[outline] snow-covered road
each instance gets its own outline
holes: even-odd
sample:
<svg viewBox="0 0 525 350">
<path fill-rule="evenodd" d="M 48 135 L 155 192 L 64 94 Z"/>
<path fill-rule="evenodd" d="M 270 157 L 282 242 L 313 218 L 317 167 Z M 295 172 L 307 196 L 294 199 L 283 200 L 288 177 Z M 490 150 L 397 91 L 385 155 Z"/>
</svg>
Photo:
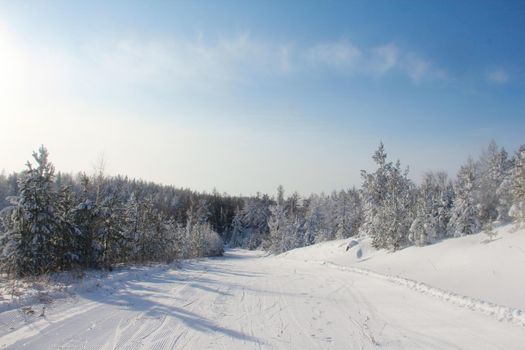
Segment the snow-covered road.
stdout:
<svg viewBox="0 0 525 350">
<path fill-rule="evenodd" d="M 6 312 L 0 317 L 0 345 L 5 348 L 22 349 L 276 349 L 370 349 L 376 348 L 397 349 L 523 349 L 525 345 L 525 328 L 465 309 L 383 280 L 317 264 L 272 257 L 262 257 L 259 253 L 232 249 L 225 257 L 185 263 L 182 270 L 157 270 L 142 278 L 125 281 L 120 288 L 109 293 L 107 289 L 97 289 L 67 300 L 57 301 L 45 311 L 45 317 L 39 317 L 37 308 L 34 316 L 23 322 L 19 309 Z"/>
</svg>

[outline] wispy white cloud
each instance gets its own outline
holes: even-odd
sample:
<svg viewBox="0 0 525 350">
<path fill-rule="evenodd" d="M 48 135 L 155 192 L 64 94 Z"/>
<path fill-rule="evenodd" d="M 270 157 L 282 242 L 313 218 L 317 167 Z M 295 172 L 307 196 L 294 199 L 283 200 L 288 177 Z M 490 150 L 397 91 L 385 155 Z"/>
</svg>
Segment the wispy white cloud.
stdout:
<svg viewBox="0 0 525 350">
<path fill-rule="evenodd" d="M 399 63 L 401 53 L 399 48 L 393 43 L 388 44 L 384 45 L 373 48 L 371 51 L 370 63 L 372 71 L 377 74 L 382 75 L 395 68 Z"/>
<path fill-rule="evenodd" d="M 128 81 L 157 83 L 169 81 L 173 84 L 198 84 L 201 80 L 207 83 L 244 80 L 250 75 L 286 72 L 293 68 L 291 61 L 292 49 L 286 44 L 276 44 L 254 39 L 248 34 L 244 33 L 230 38 L 224 38 L 214 41 L 206 41 L 201 37 L 194 39 L 150 39 L 128 38 L 87 43 L 83 46 L 83 50 L 88 56 L 93 67 Z"/>
<path fill-rule="evenodd" d="M 201 37 L 193 40 L 187 39 L 154 40 L 133 38 L 91 43 L 85 44 L 84 49 L 94 68 L 103 71 L 105 76 L 110 75 L 128 82 L 150 82 L 155 83 L 168 81 L 172 83 L 189 84 L 241 81 L 247 80 L 259 74 L 287 74 L 294 73 L 306 75 L 313 70 L 333 70 L 344 75 L 356 75 L 381 77 L 391 72 L 402 74 L 415 83 L 446 78 L 446 72 L 435 67 L 430 60 L 401 48 L 393 43 L 389 43 L 370 48 L 360 47 L 347 40 L 324 42 L 302 47 L 286 43 L 265 42 L 246 34 L 240 35 L 215 41 L 206 41 Z"/>
<path fill-rule="evenodd" d="M 304 53 L 308 61 L 314 65 L 318 65 L 338 68 L 343 69 L 347 69 L 349 68 L 354 69 L 358 63 L 362 54 L 361 50 L 356 46 L 346 40 L 342 41 L 325 43 L 318 44 L 306 49 Z"/>
<path fill-rule="evenodd" d="M 435 66 L 430 60 L 410 51 L 404 50 L 394 43 L 389 43 L 369 48 L 361 48 L 345 40 L 335 42 L 319 44 L 305 50 L 306 55 L 309 63 L 313 63 L 321 68 L 330 68 L 335 69 L 343 73 L 354 73 L 366 76 L 382 77 L 389 73 L 396 72 L 406 76 L 414 83 L 418 84 L 424 81 L 439 80 L 443 80 L 447 78 L 446 71 Z"/>
<path fill-rule="evenodd" d="M 502 84 L 507 83 L 509 79 L 509 74 L 503 69 L 499 68 L 497 69 L 491 70 L 487 72 L 485 78 L 486 76 L 487 81 L 497 84 Z"/>
<path fill-rule="evenodd" d="M 411 52 L 404 54 L 403 60 L 400 63 L 400 69 L 406 73 L 414 83 L 419 83 L 423 81 L 427 81 L 446 80 L 448 77 L 446 70 L 437 67 L 433 65 L 431 61 L 416 54 Z"/>
</svg>

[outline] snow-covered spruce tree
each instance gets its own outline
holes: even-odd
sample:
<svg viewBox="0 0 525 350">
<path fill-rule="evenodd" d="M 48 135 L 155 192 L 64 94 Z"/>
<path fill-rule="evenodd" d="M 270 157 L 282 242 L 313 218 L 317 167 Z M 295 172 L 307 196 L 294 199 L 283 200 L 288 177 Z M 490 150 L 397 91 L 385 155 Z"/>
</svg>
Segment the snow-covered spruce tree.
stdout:
<svg viewBox="0 0 525 350">
<path fill-rule="evenodd" d="M 315 238 L 315 243 L 332 240 L 336 238 L 336 234 L 338 229 L 339 219 L 338 215 L 339 215 L 337 208 L 338 202 L 338 194 L 334 190 L 329 197 L 323 194 L 320 198 L 320 202 L 317 204 L 320 206 L 321 216 L 322 220 L 320 230 L 316 233 Z"/>
<path fill-rule="evenodd" d="M 165 223 L 166 229 L 166 237 L 165 241 L 160 243 L 165 244 L 166 257 L 166 261 L 170 262 L 175 259 L 180 259 L 184 257 L 185 253 L 185 249 L 184 234 L 185 230 L 182 224 L 176 222 L 173 218 L 169 218 Z"/>
<path fill-rule="evenodd" d="M 383 228 L 386 225 L 387 230 L 383 232 L 383 239 L 386 239 L 386 247 L 394 250 L 407 246 L 409 242 L 408 237 L 410 227 L 414 217 L 415 190 L 412 181 L 408 179 L 408 168 L 403 171 L 398 160 L 395 165 L 390 168 L 388 186 L 388 190 L 385 203 L 380 215 L 383 219 Z"/>
<path fill-rule="evenodd" d="M 308 201 L 308 205 L 307 210 L 305 215 L 304 232 L 303 241 L 305 246 L 313 244 L 317 241 L 325 240 L 323 239 L 329 235 L 326 223 L 324 206 L 326 202 L 325 196 L 311 195 Z"/>
<path fill-rule="evenodd" d="M 210 224 L 206 222 L 197 222 L 189 228 L 189 232 L 191 239 L 189 243 L 189 257 L 195 257 L 218 256 L 223 254 L 223 242 L 219 235 L 212 229 Z"/>
<path fill-rule="evenodd" d="M 347 238 L 357 234 L 362 223 L 363 217 L 363 212 L 360 194 L 355 188 L 353 188 L 347 191 L 341 191 L 336 198 L 335 208 L 336 224 L 336 231 L 335 236 L 339 239 Z"/>
<path fill-rule="evenodd" d="M 10 275 L 16 275 L 21 274 L 20 268 L 20 264 L 22 257 L 20 249 L 22 238 L 22 221 L 17 219 L 20 214 L 18 210 L 18 198 L 13 196 L 9 198 L 11 201 L 11 205 L 4 208 L 0 211 L 0 270 Z"/>
<path fill-rule="evenodd" d="M 159 257 L 159 243 L 157 241 L 163 233 L 164 228 L 162 218 L 154 207 L 153 199 L 151 195 L 146 196 L 142 198 L 135 192 L 133 192 L 124 207 L 125 232 L 124 235 L 127 239 L 129 243 L 127 250 L 133 254 L 129 257 L 138 262 L 144 262 L 152 260 L 158 261 Z"/>
<path fill-rule="evenodd" d="M 206 245 L 205 238 L 205 232 L 208 228 L 206 226 L 209 215 L 208 204 L 205 200 L 192 199 L 192 204 L 188 210 L 187 219 L 187 229 L 188 239 L 190 247 L 189 251 L 191 257 L 200 257 L 205 256 Z"/>
<path fill-rule="evenodd" d="M 231 233 L 230 246 L 235 247 L 240 247 L 248 249 L 255 249 L 262 246 L 263 242 L 267 240 L 269 231 L 268 226 L 268 219 L 270 215 L 270 198 L 266 195 L 258 195 L 254 198 L 249 198 L 245 200 L 245 203 L 242 209 L 237 209 L 237 211 L 232 222 Z"/>
<path fill-rule="evenodd" d="M 409 240 L 416 245 L 423 245 L 433 243 L 445 237 L 447 232 L 446 229 L 450 216 L 453 195 L 452 190 L 452 186 L 447 177 L 446 173 L 442 172 L 434 173 L 430 172 L 425 174 L 421 185 L 417 191 L 417 198 L 415 208 L 415 218 L 410 228 Z"/>
<path fill-rule="evenodd" d="M 283 246 L 285 251 L 305 246 L 304 237 L 304 216 L 299 213 L 294 213 L 287 216 L 286 231 L 284 238 L 284 242 Z"/>
<path fill-rule="evenodd" d="M 90 194 L 92 185 L 88 176 L 82 173 L 79 178 L 81 190 L 79 196 L 78 202 L 73 212 L 73 218 L 75 227 L 79 230 L 81 234 L 79 237 L 79 256 L 81 263 L 84 267 L 93 268 L 98 266 L 95 243 L 95 241 L 99 228 L 102 224 L 102 219 L 99 213 L 99 205 L 92 199 Z"/>
<path fill-rule="evenodd" d="M 477 232 L 481 229 L 481 224 L 479 218 L 478 208 L 476 205 L 475 198 L 477 189 L 476 186 L 476 171 L 474 162 L 470 158 L 467 163 L 460 168 L 454 187 L 456 196 L 452 207 L 451 216 L 448 227 L 449 234 L 456 237 L 472 234 Z"/>
<path fill-rule="evenodd" d="M 512 221 L 512 217 L 510 215 L 510 210 L 514 202 L 514 199 L 512 191 L 513 179 L 513 174 L 512 174 L 514 166 L 513 161 L 508 162 L 512 164 L 509 169 L 505 175 L 500 185 L 496 191 L 498 198 L 498 217 L 497 222 L 503 223 Z"/>
<path fill-rule="evenodd" d="M 387 188 L 387 176 L 388 170 L 392 165 L 386 162 L 387 156 L 382 141 L 379 147 L 372 157 L 378 167 L 374 173 L 368 173 L 362 169 L 361 174 L 363 179 L 362 192 L 363 203 L 364 221 L 362 227 L 363 232 L 369 236 L 373 236 L 377 225 L 375 219 L 377 214 L 386 198 Z"/>
<path fill-rule="evenodd" d="M 213 230 L 209 224 L 205 228 L 204 237 L 205 243 L 206 241 L 204 256 L 221 256 L 224 251 L 224 243 L 218 233 Z"/>
<path fill-rule="evenodd" d="M 82 251 L 83 233 L 76 224 L 76 199 L 70 187 L 61 187 L 58 196 L 56 207 L 56 211 L 58 226 L 58 230 L 55 235 L 56 240 L 55 244 L 57 264 L 57 269 L 62 270 L 66 270 L 70 269 L 74 266 L 80 266 L 84 263 L 82 255 Z"/>
<path fill-rule="evenodd" d="M 148 231 L 148 237 L 146 249 L 146 254 L 147 261 L 151 261 L 160 262 L 172 260 L 170 256 L 170 245 L 168 241 L 170 237 L 168 230 L 167 221 L 165 217 L 157 210 L 154 207 L 148 214 L 148 220 L 150 224 Z"/>
<path fill-rule="evenodd" d="M 129 240 L 131 253 L 136 258 L 144 254 L 144 238 L 145 233 L 143 230 L 145 226 L 144 217 L 144 213 L 142 209 L 141 203 L 136 192 L 132 192 L 124 206 L 123 210 L 124 228 L 124 234 Z"/>
<path fill-rule="evenodd" d="M 287 233 L 287 223 L 286 210 L 284 200 L 284 190 L 282 186 L 279 186 L 278 189 L 277 199 L 275 204 L 271 205 L 269 209 L 271 214 L 268 220 L 269 234 L 269 250 L 274 253 L 281 253 L 285 251 L 285 236 Z"/>
<path fill-rule="evenodd" d="M 19 195 L 12 200 L 12 207 L 4 214 L 8 216 L 6 223 L 7 231 L 3 236 L 4 246 L 4 256 L 8 261 L 10 271 L 20 275 L 33 275 L 53 271 L 56 267 L 57 261 L 56 242 L 60 226 L 55 212 L 57 197 L 53 182 L 54 176 L 54 168 L 48 159 L 48 151 L 42 146 L 39 151 L 32 154 L 36 163 L 36 167 L 27 161 L 27 169 L 22 175 L 19 182 Z"/>
<path fill-rule="evenodd" d="M 208 220 L 210 216 L 209 214 L 208 203 L 206 200 L 201 200 L 197 202 L 193 202 L 193 204 L 190 208 L 187 215 L 186 234 L 186 239 L 188 243 L 187 256 L 190 257 L 199 257 L 223 255 L 223 242 L 220 236 L 212 228 Z"/>
<path fill-rule="evenodd" d="M 516 155 L 513 169 L 511 175 L 511 183 L 512 205 L 509 211 L 509 216 L 511 216 L 516 223 L 520 226 L 525 225 L 525 145 L 521 145 Z"/>
<path fill-rule="evenodd" d="M 362 192 L 363 196 L 364 222 L 362 226 L 363 231 L 371 237 L 375 248 L 386 248 L 396 250 L 408 244 L 408 236 L 410 227 L 413 221 L 414 190 L 412 182 L 407 178 L 408 170 L 402 171 L 399 161 L 394 164 L 386 161 L 387 156 L 382 142 L 373 157 L 378 167 L 374 173 L 361 172 L 364 180 Z"/>
<path fill-rule="evenodd" d="M 236 212 L 231 225 L 231 232 L 229 244 L 232 247 L 244 247 L 245 243 L 244 236 L 245 232 L 245 228 L 243 222 L 243 212 L 237 207 Z"/>
<path fill-rule="evenodd" d="M 476 201 L 478 206 L 479 216 L 482 225 L 496 221 L 505 222 L 509 220 L 507 215 L 509 207 L 506 206 L 505 199 L 500 200 L 500 194 L 498 190 L 504 180 L 506 175 L 509 171 L 511 164 L 508 159 L 506 151 L 502 148 L 500 149 L 494 141 L 491 141 L 487 148 L 482 153 L 476 165 L 477 174 L 476 175 L 476 185 L 477 189 L 476 196 Z"/>
<path fill-rule="evenodd" d="M 284 251 L 286 251 L 304 246 L 304 227 L 305 207 L 301 204 L 302 200 L 297 192 L 288 197 L 285 202 L 286 212 L 286 219 L 283 247 Z"/>
<path fill-rule="evenodd" d="M 109 268 L 116 263 L 125 262 L 129 260 L 129 256 L 128 251 L 130 240 L 125 234 L 125 220 L 123 202 L 117 195 L 118 189 L 111 189 L 103 198 L 100 203 L 100 207 L 97 213 L 101 220 L 101 222 L 97 229 L 94 241 L 94 249 L 97 260 L 102 267 Z"/>
</svg>

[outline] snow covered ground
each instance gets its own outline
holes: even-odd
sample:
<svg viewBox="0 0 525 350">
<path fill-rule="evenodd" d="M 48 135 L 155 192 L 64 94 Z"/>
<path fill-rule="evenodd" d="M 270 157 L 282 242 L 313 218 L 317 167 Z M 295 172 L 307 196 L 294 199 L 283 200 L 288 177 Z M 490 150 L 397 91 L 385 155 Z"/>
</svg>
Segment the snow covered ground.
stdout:
<svg viewBox="0 0 525 350">
<path fill-rule="evenodd" d="M 346 247 L 351 240 L 341 240 L 325 242 L 317 245 L 294 250 L 283 254 L 282 258 L 332 263 L 338 266 L 353 267 L 372 271 L 391 276 L 396 276 L 424 283 L 437 288 L 504 306 L 525 310 L 525 229 L 516 230 L 515 225 L 507 225 L 494 230 L 498 233 L 491 242 L 484 233 L 444 240 L 436 244 L 423 247 L 410 247 L 394 253 L 383 250 L 378 251 L 372 248 L 370 238 L 358 239 L 359 244 L 346 251 Z"/>
<path fill-rule="evenodd" d="M 426 248 L 409 248 L 394 254 L 372 251 L 366 241 L 348 251 L 344 250 L 347 241 L 335 241 L 293 251 L 277 257 L 241 250 L 229 250 L 224 257 L 185 262 L 180 269 L 160 267 L 116 271 L 106 276 L 88 276 L 83 287 L 77 284 L 61 290 L 70 290 L 63 298 L 40 299 L 34 298 L 31 306 L 9 308 L 6 302 L 0 314 L 0 347 L 12 349 L 303 349 L 435 349 L 523 349 L 525 342 L 525 327 L 514 320 L 505 321 L 476 309 L 459 306 L 455 303 L 400 282 L 406 278 L 421 281 L 430 288 L 434 287 L 503 306 L 518 308 L 523 304 L 523 274 L 525 267 L 517 252 L 524 248 L 524 231 L 512 233 L 505 227 L 496 240 L 487 244 L 479 242 L 486 238 L 482 235 L 450 240 Z"/>
</svg>

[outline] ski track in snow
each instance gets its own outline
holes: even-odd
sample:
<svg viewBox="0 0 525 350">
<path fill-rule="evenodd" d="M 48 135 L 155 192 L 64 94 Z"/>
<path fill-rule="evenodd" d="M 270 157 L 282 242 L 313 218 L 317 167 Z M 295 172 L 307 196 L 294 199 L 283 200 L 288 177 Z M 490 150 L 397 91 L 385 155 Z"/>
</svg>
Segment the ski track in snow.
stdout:
<svg viewBox="0 0 525 350">
<path fill-rule="evenodd" d="M 443 349 L 522 349 L 525 342 L 525 330 L 520 313 L 494 305 L 457 296 L 451 297 L 445 292 L 417 282 L 364 270 L 328 264 L 291 260 L 275 257 L 263 257 L 260 252 L 232 250 L 225 257 L 186 262 L 180 270 L 159 269 L 121 281 L 116 289 L 103 288 L 81 292 L 75 297 L 47 305 L 45 316 L 39 316 L 41 305 L 32 305 L 36 313 L 28 315 L 19 310 L 9 310 L 0 314 L 0 349 L 90 349 L 94 350 L 135 349 L 400 349 L 438 348 Z M 502 322 L 493 315 L 514 322 Z"/>
</svg>

